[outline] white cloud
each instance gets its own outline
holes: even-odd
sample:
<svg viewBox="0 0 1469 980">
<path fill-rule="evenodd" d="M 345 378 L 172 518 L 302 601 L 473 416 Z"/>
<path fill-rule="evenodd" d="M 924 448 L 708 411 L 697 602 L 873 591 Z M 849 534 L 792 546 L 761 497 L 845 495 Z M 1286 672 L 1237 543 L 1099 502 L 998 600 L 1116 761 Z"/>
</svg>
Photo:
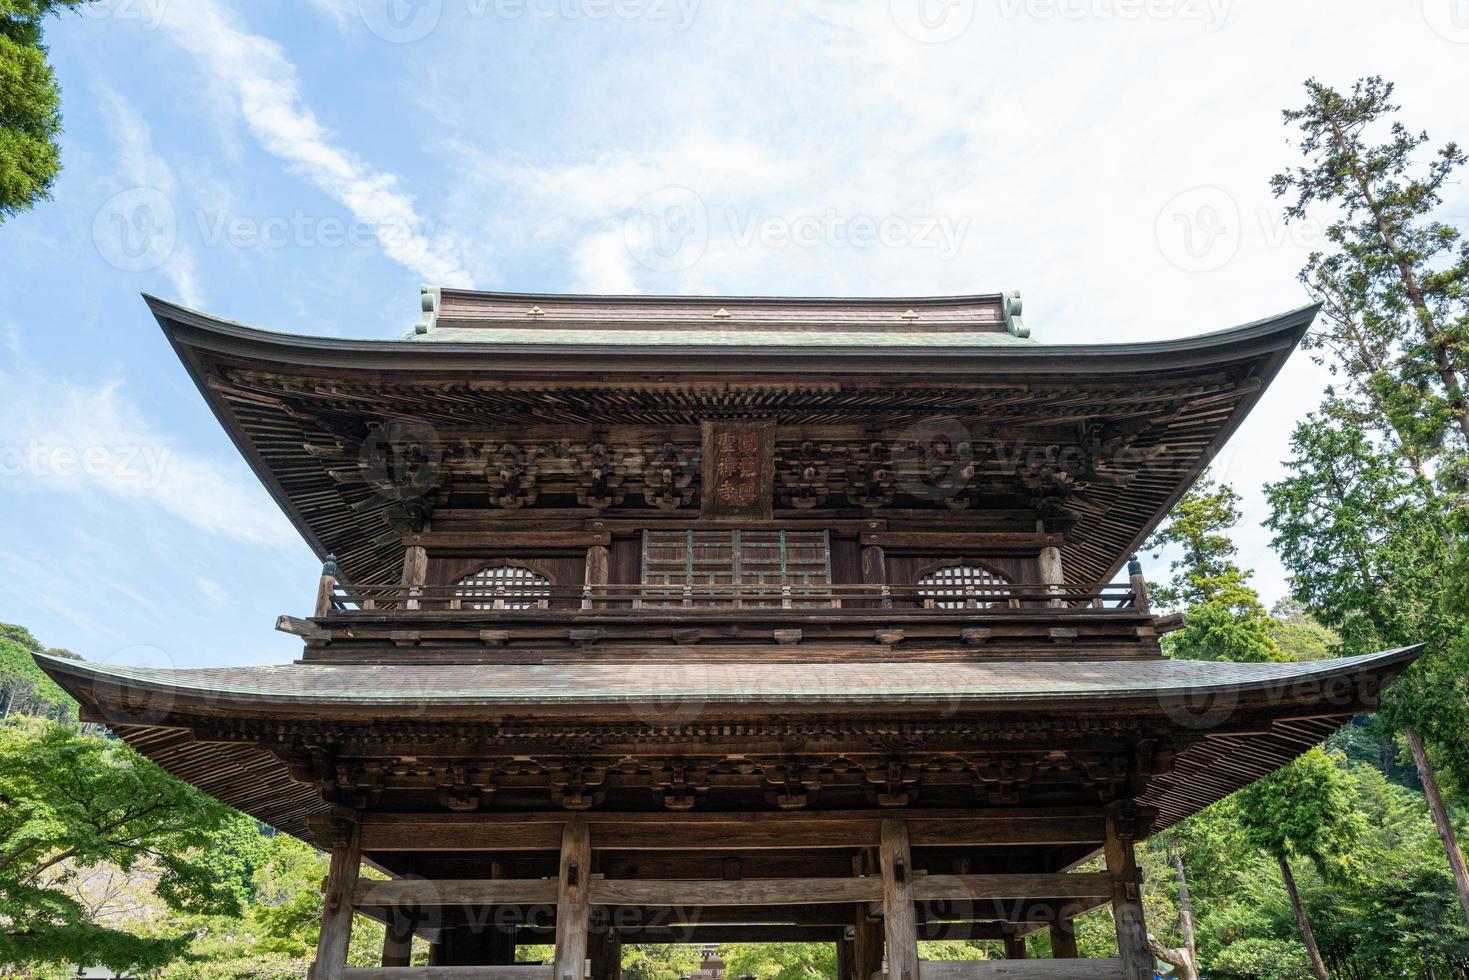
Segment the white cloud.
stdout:
<svg viewBox="0 0 1469 980">
<path fill-rule="evenodd" d="M 10 407 L 0 415 L 0 478 L 22 489 L 30 487 L 53 493 L 96 494 L 152 505 L 210 534 L 276 547 L 297 543 L 296 534 L 251 473 L 239 462 L 222 463 L 178 446 L 138 409 L 118 382 L 91 389 L 37 372 L 0 374 Z"/>
<path fill-rule="evenodd" d="M 114 90 L 99 85 L 96 90 L 110 136 L 117 148 L 118 173 L 133 189 L 147 189 L 161 193 L 177 215 L 179 198 L 178 185 L 171 167 L 153 148 L 150 129 L 134 106 Z M 186 245 L 176 240 L 176 229 L 169 239 L 171 244 L 166 254 L 159 257 L 162 271 L 167 275 L 183 303 L 196 309 L 205 305 L 204 292 L 199 284 L 194 254 Z"/>
<path fill-rule="evenodd" d="M 435 233 L 395 174 L 380 171 L 339 145 L 304 103 L 295 66 L 275 41 L 246 31 L 217 0 L 196 0 L 185 8 L 171 8 L 163 24 L 170 37 L 199 60 L 216 85 L 231 93 L 244 122 L 262 146 L 346 207 L 355 219 L 372 229 L 384 253 L 426 281 L 445 285 L 472 286 L 458 243 L 449 235 Z M 318 9 L 330 10 L 332 6 L 317 2 Z"/>
</svg>

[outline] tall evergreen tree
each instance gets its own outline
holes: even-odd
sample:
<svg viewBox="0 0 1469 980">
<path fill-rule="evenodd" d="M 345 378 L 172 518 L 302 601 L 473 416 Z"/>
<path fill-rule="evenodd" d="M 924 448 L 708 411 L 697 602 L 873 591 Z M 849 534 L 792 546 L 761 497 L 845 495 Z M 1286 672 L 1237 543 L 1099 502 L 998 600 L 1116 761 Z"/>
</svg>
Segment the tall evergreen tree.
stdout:
<svg viewBox="0 0 1469 980">
<path fill-rule="evenodd" d="M 80 6 L 91 0 L 0 0 L 0 223 L 47 197 L 61 166 L 58 139 L 61 129 L 60 90 L 42 41 L 44 17 L 59 10 Z"/>
<path fill-rule="evenodd" d="M 1321 324 L 1306 340 L 1339 379 L 1316 417 L 1296 429 L 1290 476 L 1269 488 L 1275 543 L 1291 573 L 1294 593 L 1322 621 L 1338 629 L 1348 652 L 1423 640 L 1429 645 L 1419 665 L 1389 696 L 1387 717 L 1398 724 L 1418 768 L 1469 919 L 1469 873 L 1440 795 L 1425 732 L 1459 784 L 1469 787 L 1469 750 L 1460 747 L 1469 705 L 1464 695 L 1464 666 L 1469 654 L 1464 612 L 1450 595 L 1453 571 L 1466 565 L 1469 404 L 1465 393 L 1469 348 L 1469 246 L 1458 229 L 1437 219 L 1442 189 L 1467 160 L 1453 142 L 1426 154 L 1427 133 L 1413 133 L 1398 119 L 1392 84 L 1371 76 L 1345 95 L 1314 79 L 1306 83 L 1306 105 L 1285 112 L 1286 123 L 1299 127 L 1305 164 L 1273 178 L 1273 189 L 1286 200 L 1287 221 L 1326 211 L 1328 249 L 1311 255 L 1300 277 L 1324 302 Z"/>
<path fill-rule="evenodd" d="M 1242 789 L 1234 798 L 1239 821 L 1249 841 L 1276 860 L 1317 980 L 1330 980 L 1290 863 L 1291 857 L 1311 860 L 1329 879 L 1334 873 L 1333 863 L 1352 846 L 1361 831 L 1360 822 L 1354 814 L 1343 777 L 1332 759 L 1317 747 L 1276 772 Z"/>
</svg>

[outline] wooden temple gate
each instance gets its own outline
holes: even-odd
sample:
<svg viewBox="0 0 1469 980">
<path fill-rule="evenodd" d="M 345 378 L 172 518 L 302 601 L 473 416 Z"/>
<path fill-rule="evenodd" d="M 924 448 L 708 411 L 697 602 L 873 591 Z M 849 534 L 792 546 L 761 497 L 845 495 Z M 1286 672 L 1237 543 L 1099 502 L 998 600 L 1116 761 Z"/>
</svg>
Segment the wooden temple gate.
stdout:
<svg viewBox="0 0 1469 980">
<path fill-rule="evenodd" d="M 1204 336 L 1152 343 L 1046 346 L 1030 341 L 1017 295 L 866 299 L 533 296 L 424 288 L 421 320 L 403 341 L 362 341 L 270 334 L 152 299 L 148 302 L 203 396 L 261 480 L 325 564 L 313 616 L 279 618 L 278 628 L 302 640 L 301 660 L 284 667 L 149 670 L 37 657 L 84 711 L 172 773 L 273 826 L 331 851 L 316 980 L 478 977 L 511 980 L 618 980 L 621 943 L 811 940 L 836 944 L 842 980 L 1152 977 L 1133 845 L 1287 762 L 1366 709 L 1417 651 L 1305 664 L 1188 663 L 1165 658 L 1158 639 L 1182 621 L 1150 610 L 1140 566 L 1128 560 L 1247 414 L 1311 324 L 1312 307 Z M 1076 959 L 1075 916 L 1110 905 L 1119 957 Z M 923 962 L 919 942 L 940 937 L 1003 941 L 1005 961 Z M 348 968 L 352 920 L 359 911 L 388 924 L 381 966 Z M 1026 962 L 1024 936 L 1048 929 L 1053 959 Z M 515 965 L 516 946 L 553 945 L 551 965 Z M 433 943 L 434 966 L 407 965 L 415 935 Z"/>
<path fill-rule="evenodd" d="M 396 814 L 342 814 L 332 819 L 333 855 L 315 977 L 319 980 L 378 980 L 477 977 L 535 980 L 618 980 L 622 943 L 807 941 L 836 943 L 843 980 L 879 976 L 949 980 L 992 977 L 1147 979 L 1153 974 L 1133 853 L 1138 813 L 1126 806 L 1095 813 L 1013 813 L 1002 819 L 948 812 L 877 815 L 867 813 L 704 815 L 545 815 L 450 822 Z M 363 849 L 422 852 L 436 844 L 458 852 L 483 842 L 501 855 L 521 849 L 540 850 L 560 837 L 557 878 L 422 879 L 367 880 L 358 875 Z M 1104 872 L 934 874 L 914 867 L 915 848 L 1070 843 L 1096 835 L 1103 836 Z M 759 848 L 776 853 L 820 848 L 851 864 L 847 876 L 743 878 L 741 856 Z M 1060 962 L 1077 957 L 1073 918 L 1107 904 L 1117 925 L 1119 957 Z M 636 853 L 644 862 L 665 853 L 661 874 L 700 864 L 695 854 L 721 858 L 723 877 L 616 877 L 594 870 L 615 854 Z M 409 954 L 416 930 L 439 935 L 430 962 L 444 955 L 446 927 L 486 951 L 487 965 L 410 967 Z M 388 922 L 381 968 L 353 968 L 345 965 L 353 913 L 367 909 Z M 917 943 L 924 938 L 1003 939 L 1008 961 L 923 961 Z M 515 965 L 515 943 L 537 943 L 554 942 L 552 964 Z M 1049 928 L 1053 960 L 1025 962 L 1024 935 Z M 449 911 L 467 912 L 472 924 L 449 925 Z M 799 858 L 779 862 L 791 872 L 810 860 Z M 762 918 L 805 921 L 763 925 Z"/>
</svg>

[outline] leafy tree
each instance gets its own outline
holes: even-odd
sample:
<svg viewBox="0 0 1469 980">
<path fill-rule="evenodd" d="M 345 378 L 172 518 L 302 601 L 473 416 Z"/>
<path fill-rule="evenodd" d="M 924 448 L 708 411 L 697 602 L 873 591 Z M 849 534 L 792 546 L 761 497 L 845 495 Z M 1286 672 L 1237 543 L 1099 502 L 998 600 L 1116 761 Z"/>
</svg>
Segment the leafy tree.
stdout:
<svg viewBox="0 0 1469 980">
<path fill-rule="evenodd" d="M 1272 634 L 1275 626 L 1249 582 L 1249 573 L 1241 569 L 1234 559 L 1238 551 L 1229 533 L 1240 519 L 1238 494 L 1227 484 L 1217 483 L 1206 477 L 1197 482 L 1177 503 L 1162 526 L 1144 546 L 1149 550 L 1175 548 L 1182 554 L 1171 563 L 1172 578 L 1167 585 L 1150 589 L 1164 606 L 1187 606 L 1186 627 L 1166 639 L 1166 653 L 1180 659 L 1221 660 L 1248 662 L 1281 660 L 1282 654 Z"/>
<path fill-rule="evenodd" d="M 43 647 L 26 628 L 9 624 L 0 624 L 0 721 L 14 714 L 35 715 L 63 720 L 74 719 L 76 715 L 76 703 L 38 667 L 32 655 L 43 652 L 75 658 L 74 654 L 59 650 L 45 651 Z"/>
<path fill-rule="evenodd" d="M 690 975 L 698 969 L 702 960 L 702 946 L 671 944 L 636 944 L 623 946 L 623 977 L 627 980 L 677 980 Z M 740 974 L 726 972 L 732 977 Z"/>
<path fill-rule="evenodd" d="M 61 168 L 58 138 L 61 131 L 60 91 L 42 43 L 44 17 L 56 11 L 80 6 L 90 0 L 0 0 L 0 222 L 33 206 L 37 200 L 46 198 Z"/>
<path fill-rule="evenodd" d="M 1240 824 L 1248 842 L 1276 859 L 1317 980 L 1330 980 L 1290 865 L 1291 857 L 1306 858 L 1324 872 L 1348 850 L 1360 833 L 1360 822 L 1351 809 L 1351 800 L 1335 762 L 1319 749 L 1314 749 L 1274 773 L 1242 789 L 1235 797 Z"/>
<path fill-rule="evenodd" d="M 0 879 L 0 965 L 101 964 L 118 971 L 155 969 L 179 956 L 189 937 L 144 937 L 89 920 L 82 905 L 64 889 L 79 871 L 106 863 L 127 872 L 145 861 L 157 872 L 153 890 L 171 910 L 239 914 L 239 895 L 199 858 L 230 819 L 231 811 L 166 773 L 121 743 L 84 735 L 60 724 L 25 721 L 0 728 Z"/>
<path fill-rule="evenodd" d="M 1276 195 L 1287 199 L 1287 221 L 1326 211 L 1328 249 L 1312 255 L 1300 277 L 1323 300 L 1323 318 L 1306 342 L 1343 382 L 1330 391 L 1319 415 L 1296 430 L 1290 477 L 1269 489 L 1276 545 L 1292 573 L 1293 591 L 1314 615 L 1340 632 L 1346 651 L 1424 641 L 1428 647 L 1415 668 L 1388 695 L 1385 715 L 1400 729 L 1414 760 L 1469 920 L 1469 872 L 1438 788 L 1435 764 L 1444 765 L 1461 788 L 1469 785 L 1469 752 L 1462 737 L 1469 715 L 1464 683 L 1469 656 L 1465 608 L 1454 596 L 1455 574 L 1469 567 L 1469 454 L 1469 411 L 1464 377 L 1469 361 L 1469 246 L 1458 229 L 1437 219 L 1442 190 L 1467 160 L 1452 142 L 1427 155 L 1428 135 L 1410 131 L 1399 119 L 1391 84 L 1370 76 L 1345 95 L 1315 80 L 1306 82 L 1306 105 L 1285 112 L 1286 123 L 1299 128 L 1305 164 L 1273 178 Z"/>
<path fill-rule="evenodd" d="M 813 980 L 817 978 L 837 979 L 837 965 L 835 943 L 750 943 L 746 944 L 732 944 L 721 947 L 720 953 L 725 965 L 725 976 L 735 978 L 754 976 L 758 980 Z"/>
</svg>

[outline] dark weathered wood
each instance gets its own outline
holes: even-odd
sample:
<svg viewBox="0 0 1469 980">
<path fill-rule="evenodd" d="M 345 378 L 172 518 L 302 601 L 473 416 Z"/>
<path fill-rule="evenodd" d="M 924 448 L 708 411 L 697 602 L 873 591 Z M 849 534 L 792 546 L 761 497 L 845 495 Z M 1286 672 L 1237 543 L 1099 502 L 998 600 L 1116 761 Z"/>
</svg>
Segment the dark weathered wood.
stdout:
<svg viewBox="0 0 1469 980">
<path fill-rule="evenodd" d="M 1050 933 L 1052 957 L 1058 959 L 1076 959 L 1079 955 L 1077 947 L 1075 923 L 1074 918 L 1064 917 L 1059 919 L 1050 926 Z"/>
<path fill-rule="evenodd" d="M 331 856 L 324 888 L 324 906 L 313 976 L 314 980 L 343 980 L 354 914 L 354 897 L 361 866 L 361 838 L 359 825 L 354 819 L 342 818 L 334 824 Z"/>
<path fill-rule="evenodd" d="M 401 921 L 395 917 L 389 916 L 385 926 L 381 966 L 386 967 L 402 967 L 411 965 L 411 960 L 414 931 L 411 922 Z"/>
<path fill-rule="evenodd" d="M 1027 959 L 1027 948 L 1024 936 L 1006 932 L 1003 939 L 1005 958 L 1009 960 L 1022 960 Z"/>
<path fill-rule="evenodd" d="M 340 973 L 341 980 L 549 980 L 553 975 L 552 967 L 544 965 L 503 965 L 499 966 L 435 966 L 396 968 L 346 968 Z"/>
<path fill-rule="evenodd" d="M 902 817 L 889 817 L 883 821 L 879 852 L 882 874 L 882 890 L 886 945 L 886 960 L 889 980 L 920 980 L 919 971 L 912 859 L 907 825 Z"/>
<path fill-rule="evenodd" d="M 576 550 L 596 546 L 607 546 L 612 536 L 606 531 L 547 531 L 525 530 L 521 531 L 470 532 L 428 531 L 405 535 L 404 544 L 410 547 L 417 546 L 433 552 L 472 550 L 489 554 L 540 549 L 559 549 Z"/>
<path fill-rule="evenodd" d="M 1102 959 L 1052 960 L 966 960 L 946 961 L 926 960 L 921 963 L 921 980 L 1132 980 L 1119 958 Z"/>
<path fill-rule="evenodd" d="M 529 905 L 557 902 L 557 883 L 551 880 L 469 879 L 428 880 L 416 879 L 361 881 L 357 888 L 355 901 L 358 907 L 396 908 L 401 907 L 429 908 L 434 907 L 480 905 Z"/>
<path fill-rule="evenodd" d="M 1154 960 L 1148 944 L 1138 869 L 1136 865 L 1132 832 L 1113 816 L 1108 816 L 1104 854 L 1108 872 L 1114 876 L 1113 912 L 1120 955 L 1126 980 L 1151 980 L 1154 975 Z"/>
<path fill-rule="evenodd" d="M 851 903 L 880 900 L 882 893 L 881 883 L 873 879 L 851 878 L 814 879 L 810 878 L 727 881 L 721 880 L 695 881 L 669 880 L 595 880 L 591 888 L 591 903 L 598 905 L 630 905 L 699 908 L 707 906 L 750 906 Z"/>
<path fill-rule="evenodd" d="M 579 816 L 567 819 L 562 836 L 557 907 L 555 957 L 555 980 L 583 980 L 587 961 L 590 907 L 589 896 L 591 881 L 591 847 L 587 822 Z"/>
<path fill-rule="evenodd" d="M 1111 874 L 1095 873 L 1017 873 L 1012 874 L 958 875 L 920 875 L 913 880 L 913 894 L 917 901 L 1015 899 L 1026 898 L 1104 899 L 1113 895 L 1113 880 Z"/>
</svg>

